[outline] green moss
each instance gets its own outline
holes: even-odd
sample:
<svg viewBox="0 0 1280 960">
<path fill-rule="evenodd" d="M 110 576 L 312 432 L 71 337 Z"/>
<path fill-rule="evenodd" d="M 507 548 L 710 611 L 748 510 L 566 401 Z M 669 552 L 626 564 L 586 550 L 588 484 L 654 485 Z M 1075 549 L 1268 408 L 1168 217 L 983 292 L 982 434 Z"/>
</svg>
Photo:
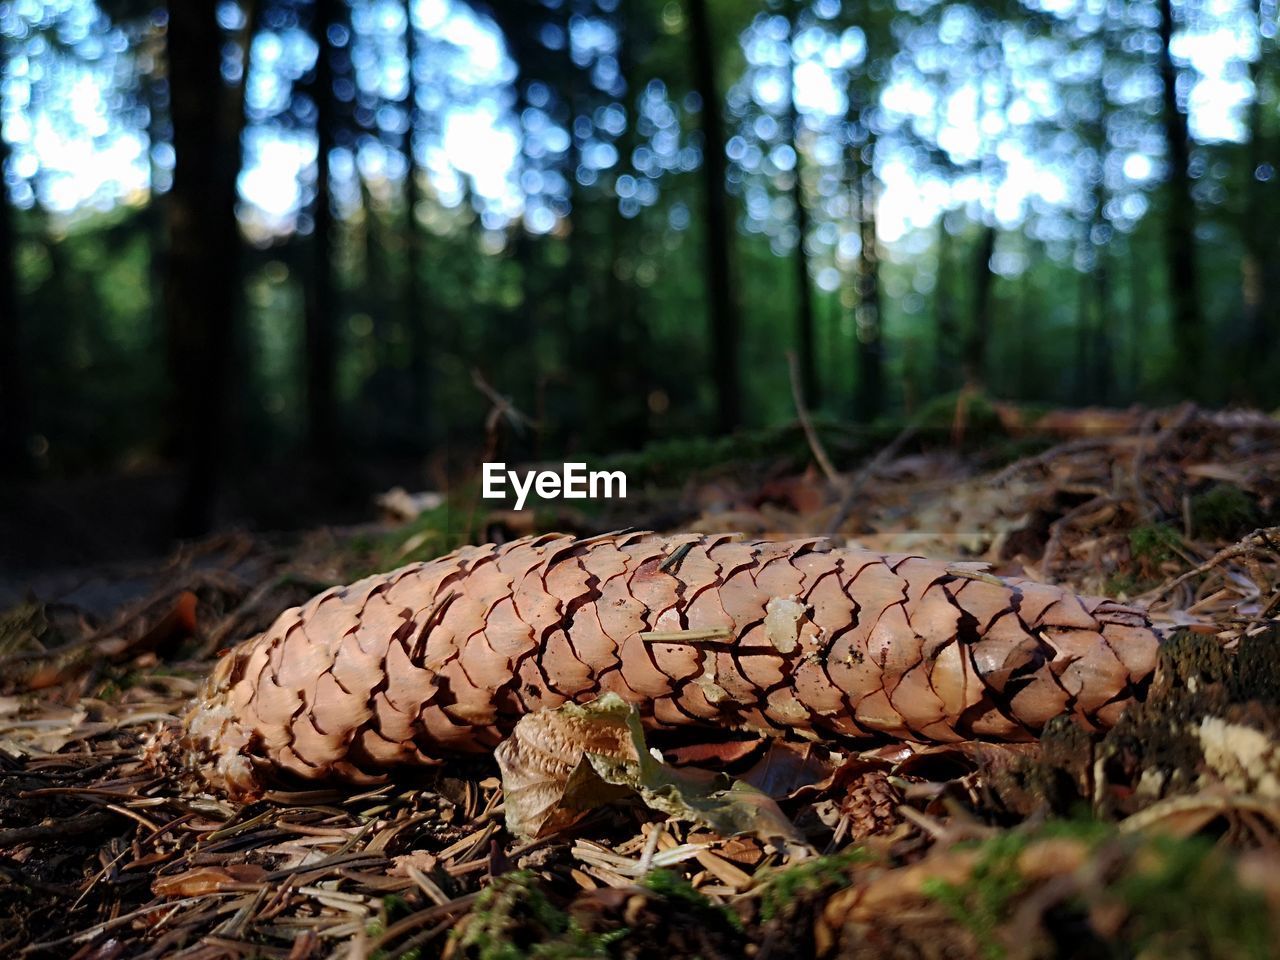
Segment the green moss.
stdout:
<svg viewBox="0 0 1280 960">
<path fill-rule="evenodd" d="M 1006 955 L 1006 949 L 998 937 L 998 932 L 1010 913 L 1010 906 L 1016 896 L 1024 890 L 1026 883 L 1017 867 L 1017 859 L 1028 843 L 1026 834 L 1005 833 L 983 844 L 982 856 L 967 881 L 961 885 L 938 880 L 928 880 L 923 886 L 923 892 L 943 905 L 955 920 L 967 928 L 974 936 L 983 955 L 991 960 L 999 960 Z"/>
<path fill-rule="evenodd" d="M 950 437 L 956 426 L 958 410 L 963 402 L 963 415 L 959 418 L 963 426 L 965 441 L 984 440 L 1005 435 L 1006 431 L 997 411 L 989 398 L 981 394 L 970 394 L 966 397 L 960 391 L 933 398 L 921 406 L 914 420 L 922 436 Z"/>
<path fill-rule="evenodd" d="M 606 960 L 611 945 L 628 936 L 631 931 L 624 927 L 597 934 L 585 932 L 576 920 L 550 902 L 542 891 L 535 875 L 530 871 L 517 871 L 497 878 L 481 894 L 466 921 L 454 935 L 462 954 L 478 960 Z"/>
<path fill-rule="evenodd" d="M 1280 626 L 1273 626 L 1258 634 L 1241 637 L 1237 654 L 1232 663 L 1233 671 L 1232 692 L 1234 698 L 1241 701 L 1254 700 L 1273 706 L 1280 705 Z"/>
<path fill-rule="evenodd" d="M 1222 483 L 1192 497 L 1190 504 L 1191 525 L 1194 537 L 1204 539 L 1230 541 L 1237 540 L 1263 525 L 1263 517 L 1255 500 L 1242 490 L 1234 485 Z"/>
<path fill-rule="evenodd" d="M 1241 887 L 1231 853 L 1205 838 L 1188 839 L 1118 834 L 1115 827 L 1087 819 L 1051 822 L 1032 833 L 1005 833 L 980 843 L 981 858 L 965 882 L 926 881 L 924 892 L 945 908 L 955 921 L 971 932 L 983 956 L 995 960 L 1006 956 L 1010 921 L 1023 894 L 1029 892 L 1017 859 L 1032 841 L 1053 837 L 1083 839 L 1108 864 L 1105 870 L 1090 871 L 1093 880 L 1058 908 L 1058 934 L 1074 930 L 1066 955 L 1079 956 L 1081 925 L 1099 904 L 1123 906 L 1123 923 L 1108 939 L 1109 951 L 1099 956 L 1221 960 L 1269 957 L 1275 934 L 1263 895 Z"/>
<path fill-rule="evenodd" d="M 1159 837 L 1150 840 L 1132 869 L 1116 881 L 1113 889 L 1130 908 L 1130 923 L 1125 939 L 1132 944 L 1134 954 L 1153 957 L 1219 960 L 1272 957 L 1273 930 L 1267 905 L 1261 894 L 1243 889 L 1226 854 L 1204 838 L 1179 839 Z"/>
<path fill-rule="evenodd" d="M 1176 633 L 1159 648 L 1157 672 L 1159 681 L 1156 693 L 1166 698 L 1175 697 L 1184 692 L 1194 694 L 1202 690 L 1208 685 L 1219 685 L 1228 681 L 1232 671 L 1232 660 L 1216 638 L 1184 630 Z"/>
<path fill-rule="evenodd" d="M 1177 532 L 1168 524 L 1159 523 L 1139 526 L 1132 529 L 1129 534 L 1130 551 L 1133 558 L 1154 568 L 1164 563 L 1177 559 L 1177 550 L 1181 545 L 1181 539 Z"/>
<path fill-rule="evenodd" d="M 1111 597 L 1131 597 L 1140 593 L 1145 589 L 1144 583 L 1129 573 L 1117 573 L 1108 577 L 1104 583 L 1104 593 Z"/>
<path fill-rule="evenodd" d="M 351 538 L 343 548 L 349 559 L 343 564 L 349 569 L 353 578 L 414 562 L 435 559 L 463 545 L 481 539 L 479 525 L 484 512 L 464 505 L 476 501 L 467 498 L 465 492 L 454 496 L 436 508 L 425 511 L 412 521 L 388 533 L 366 534 Z"/>
<path fill-rule="evenodd" d="M 719 915 L 728 922 L 730 926 L 739 931 L 743 929 L 741 920 L 736 914 L 724 907 L 714 903 L 694 888 L 687 879 L 674 871 L 663 869 L 656 869 L 647 874 L 640 885 L 664 899 L 681 901 L 693 908 L 695 912 L 712 912 Z"/>
<path fill-rule="evenodd" d="M 803 861 L 769 876 L 761 898 L 761 919 L 766 922 L 782 914 L 788 906 L 801 897 L 848 886 L 850 882 L 850 872 L 853 867 L 870 859 L 870 854 L 862 848 L 857 847 L 838 853 Z"/>
</svg>

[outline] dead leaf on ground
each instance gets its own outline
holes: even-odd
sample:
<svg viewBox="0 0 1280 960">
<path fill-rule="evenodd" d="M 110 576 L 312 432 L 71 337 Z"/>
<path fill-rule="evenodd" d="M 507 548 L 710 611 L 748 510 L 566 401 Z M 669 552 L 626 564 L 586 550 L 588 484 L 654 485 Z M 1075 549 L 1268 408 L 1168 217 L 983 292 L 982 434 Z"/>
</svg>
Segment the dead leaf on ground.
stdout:
<svg viewBox="0 0 1280 960">
<path fill-rule="evenodd" d="M 525 716 L 496 753 L 503 779 L 508 829 L 519 835 L 534 839 L 567 826 L 591 810 L 633 792 L 648 806 L 679 819 L 703 823 L 723 835 L 754 834 L 764 839 L 802 845 L 803 838 L 770 796 L 750 784 L 705 770 L 672 767 L 655 757 L 648 748 L 637 711 L 612 692 L 583 705 L 571 704 Z"/>
</svg>

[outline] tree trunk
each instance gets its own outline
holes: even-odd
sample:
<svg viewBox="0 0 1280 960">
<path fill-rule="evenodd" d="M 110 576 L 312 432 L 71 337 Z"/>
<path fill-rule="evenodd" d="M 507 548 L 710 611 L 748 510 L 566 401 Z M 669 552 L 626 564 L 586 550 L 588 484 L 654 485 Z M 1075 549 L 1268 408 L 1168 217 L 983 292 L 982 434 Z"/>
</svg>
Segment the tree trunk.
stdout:
<svg viewBox="0 0 1280 960">
<path fill-rule="evenodd" d="M 612 221 L 611 248 L 605 271 L 606 302 L 615 306 L 614 335 L 619 355 L 627 359 L 618 367 L 619 380 L 612 388 L 618 400 L 615 428 L 624 445 L 637 448 L 649 439 L 650 343 L 642 301 L 644 290 L 634 283 L 628 288 L 620 276 L 618 266 L 625 257 L 634 261 L 640 249 L 638 218 L 622 216 L 615 190 L 610 215 Z M 620 171 L 640 144 L 638 125 L 640 83 L 638 65 L 640 41 L 635 11 L 621 6 L 615 16 L 619 36 L 618 61 L 626 92 L 626 125 L 618 140 Z"/>
<path fill-rule="evenodd" d="M 687 0 L 695 87 L 702 101 L 701 126 L 703 137 L 703 174 L 705 213 L 705 253 L 710 329 L 711 370 L 716 392 L 716 426 L 722 432 L 729 432 L 739 425 L 741 418 L 739 351 L 741 324 L 731 276 L 731 255 L 733 236 L 726 182 L 725 136 L 716 73 L 714 38 L 706 0 Z"/>
<path fill-rule="evenodd" d="M 1129 266 L 1129 345 L 1128 396 L 1130 400 L 1136 400 L 1139 394 L 1143 375 L 1143 360 L 1145 353 L 1143 342 L 1147 332 L 1147 313 L 1149 309 L 1147 286 L 1147 262 L 1139 247 L 1140 225 L 1128 236 Z"/>
<path fill-rule="evenodd" d="M 337 317 L 334 269 L 334 222 L 330 181 L 330 156 L 335 146 L 337 121 L 334 88 L 334 48 L 329 38 L 330 28 L 339 22 L 344 0 L 316 0 L 313 31 L 318 50 L 309 92 L 316 109 L 317 146 L 315 192 L 313 204 L 312 272 L 305 296 L 306 424 L 307 449 L 311 456 L 322 461 L 333 459 L 338 454 L 336 401 Z"/>
<path fill-rule="evenodd" d="M 170 2 L 167 41 L 171 122 L 176 160 L 166 211 L 168 227 L 168 268 L 165 289 L 166 336 L 173 401 L 173 446 L 186 472 L 176 521 L 180 535 L 194 535 L 205 531 L 211 523 L 226 441 L 226 415 L 239 303 L 239 235 L 235 212 L 243 114 L 242 87 L 228 91 L 221 78 L 223 36 L 217 22 L 215 0 Z"/>
<path fill-rule="evenodd" d="M 878 183 L 874 169 L 875 139 L 868 138 L 865 157 L 856 143 L 846 147 L 847 178 L 850 185 L 850 207 L 857 217 L 860 242 L 860 250 L 854 276 L 854 292 L 853 296 L 856 382 L 854 393 L 854 416 L 867 423 L 883 411 L 884 388 L 881 301 L 879 283 L 879 263 L 875 209 Z"/>
<path fill-rule="evenodd" d="M 9 154 L 7 142 L 0 136 L 0 474 L 16 475 L 25 472 L 29 466 L 27 443 L 30 431 L 24 363 L 23 335 L 17 285 L 16 258 L 16 239 L 13 212 L 4 176 Z"/>
<path fill-rule="evenodd" d="M 995 249 L 998 227 L 993 223 L 984 227 L 973 262 L 973 304 L 970 325 L 965 341 L 962 360 L 965 386 L 982 386 L 985 379 L 985 368 L 993 319 L 992 311 L 995 276 L 991 264 Z"/>
<path fill-rule="evenodd" d="M 790 33 L 788 74 L 789 80 L 789 120 L 791 143 L 795 156 L 792 191 L 797 241 L 794 269 L 796 292 L 795 340 L 802 390 L 809 404 L 815 406 L 820 402 L 819 388 L 815 364 L 815 321 L 808 255 L 805 244 L 809 231 L 809 213 L 805 197 L 800 136 L 801 120 L 796 100 L 794 48 L 801 5 L 797 0 L 792 0 L 789 7 Z"/>
<path fill-rule="evenodd" d="M 413 20 L 411 0 L 405 0 L 406 28 L 406 53 L 409 69 L 408 84 L 405 102 L 407 125 L 403 145 L 406 160 L 405 199 L 406 216 L 405 251 L 405 272 L 403 298 L 405 325 L 409 346 L 409 365 L 411 416 L 420 449 L 427 450 L 430 446 L 432 424 L 430 416 L 431 385 L 431 332 L 429 318 L 424 310 L 420 286 L 422 231 L 417 215 L 422 196 L 417 174 L 415 140 L 421 133 L 422 116 L 416 101 L 417 87 L 415 67 L 419 54 L 418 34 Z"/>
<path fill-rule="evenodd" d="M 957 346 L 961 340 L 951 288 L 952 262 L 952 238 L 946 224 L 947 210 L 939 214 L 937 226 L 937 258 L 936 276 L 933 300 L 935 332 L 934 361 L 934 384 L 933 395 L 944 394 L 956 386 Z"/>
<path fill-rule="evenodd" d="M 1265 373 L 1267 362 L 1273 355 L 1274 333 L 1280 323 L 1280 243 L 1274 228 L 1274 216 L 1280 209 L 1274 204 L 1275 184 L 1257 175 L 1264 164 L 1270 164 L 1273 170 L 1280 165 L 1280 159 L 1274 155 L 1274 144 L 1267 135 L 1264 104 L 1266 78 L 1264 68 L 1275 46 L 1275 39 L 1264 36 L 1267 23 L 1262 0 L 1257 1 L 1255 11 L 1259 54 L 1250 64 L 1249 71 L 1254 93 L 1249 109 L 1249 141 L 1245 150 L 1246 165 L 1242 231 L 1244 247 L 1242 262 L 1242 289 L 1245 314 L 1245 333 L 1248 350 L 1246 365 L 1256 373 L 1250 380 L 1256 384 Z M 1271 398 L 1254 397 L 1255 402 L 1265 402 Z"/>
<path fill-rule="evenodd" d="M 1166 236 L 1166 263 L 1172 310 L 1173 338 L 1177 353 L 1175 367 L 1179 380 L 1179 389 L 1190 395 L 1198 394 L 1200 377 L 1195 374 L 1203 358 L 1204 333 L 1198 281 L 1195 239 L 1195 212 L 1189 168 L 1190 146 L 1187 117 L 1177 102 L 1177 70 L 1173 60 L 1171 45 L 1175 27 L 1172 0 L 1158 0 L 1160 49 L 1159 70 L 1162 85 L 1163 127 L 1169 166 L 1168 188 L 1169 198 L 1165 220 Z"/>
</svg>

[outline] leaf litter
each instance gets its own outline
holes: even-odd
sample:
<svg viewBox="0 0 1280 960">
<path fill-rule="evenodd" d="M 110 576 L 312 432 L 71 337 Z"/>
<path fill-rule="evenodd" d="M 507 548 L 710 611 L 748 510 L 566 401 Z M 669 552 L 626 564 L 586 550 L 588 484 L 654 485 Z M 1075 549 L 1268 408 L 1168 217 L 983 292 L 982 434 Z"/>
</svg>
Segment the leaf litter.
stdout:
<svg viewBox="0 0 1280 960">
<path fill-rule="evenodd" d="M 857 497 L 815 476 L 802 461 L 761 463 L 677 492 L 687 530 L 743 529 L 770 537 L 811 533 L 839 519 L 839 535 L 855 546 L 936 556 L 970 576 L 1025 576 L 1142 604 L 1171 634 L 1147 699 L 1104 735 L 1053 721 L 1036 744 L 873 744 L 851 754 L 819 743 L 644 736 L 616 704 L 584 708 L 594 732 L 546 778 L 525 760 L 527 783 L 502 791 L 502 758 L 463 758 L 375 788 L 274 789 L 247 805 L 195 790 L 183 769 L 166 765 L 163 744 L 217 651 L 264 628 L 278 612 L 320 588 L 406 555 L 397 543 L 442 541 L 410 525 L 316 537 L 286 547 L 223 539 L 155 570 L 151 590 L 102 613 L 34 599 L 0 617 L 5 690 L 0 691 L 0 914 L 1 955 L 94 958 L 532 956 L 755 955 L 1027 957 L 1119 955 L 1270 956 L 1280 907 L 1280 758 L 1274 748 L 1280 724 L 1280 536 L 1280 422 L 1260 414 L 1179 409 L 1094 415 L 1082 410 L 1037 418 L 1001 408 L 1008 445 L 1040 448 L 1009 462 L 917 432 L 888 455 L 849 465 Z M 525 729 L 536 741 L 556 719 L 540 713 Z M 819 855 L 802 852 L 786 832 L 794 829 Z M 787 609 L 771 631 L 786 645 Z"/>
</svg>

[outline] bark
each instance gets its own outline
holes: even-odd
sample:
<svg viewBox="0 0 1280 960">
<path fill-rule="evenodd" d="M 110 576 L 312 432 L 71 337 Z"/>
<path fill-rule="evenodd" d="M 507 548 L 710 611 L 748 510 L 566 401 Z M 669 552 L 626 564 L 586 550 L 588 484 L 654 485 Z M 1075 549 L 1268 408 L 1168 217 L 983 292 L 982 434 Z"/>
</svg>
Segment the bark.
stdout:
<svg viewBox="0 0 1280 960">
<path fill-rule="evenodd" d="M 1241 231 L 1243 236 L 1242 287 L 1249 366 L 1262 373 L 1272 352 L 1275 331 L 1280 323 L 1280 244 L 1276 238 L 1273 224 L 1267 215 L 1276 191 L 1274 182 L 1260 179 L 1256 173 L 1265 162 L 1280 168 L 1280 158 L 1274 157 L 1274 146 L 1267 134 L 1264 105 L 1266 75 L 1264 67 L 1274 45 L 1274 39 L 1264 37 L 1263 32 L 1267 22 L 1263 3 L 1259 0 L 1254 9 L 1260 46 L 1259 55 L 1248 66 L 1254 93 L 1249 109 L 1249 141 L 1246 148 L 1245 201 Z"/>
<path fill-rule="evenodd" d="M 993 298 L 995 275 L 991 265 L 999 229 L 992 223 L 984 227 L 973 261 L 973 305 L 969 329 L 965 338 L 962 363 L 966 385 L 976 386 L 985 383 L 985 369 L 993 320 Z"/>
<path fill-rule="evenodd" d="M 0 135 L 0 475 L 25 473 L 29 466 L 27 443 L 30 431 L 24 363 L 23 334 L 17 286 L 16 259 L 16 239 L 13 212 L 5 178 L 9 152 L 7 142 Z"/>
<path fill-rule="evenodd" d="M 1090 222 L 1086 236 L 1092 268 L 1092 281 L 1088 296 L 1094 306 L 1093 321 L 1088 330 L 1088 365 L 1086 369 L 1088 392 L 1080 398 L 1084 402 L 1104 404 L 1111 400 L 1111 384 L 1113 343 L 1110 334 L 1110 311 L 1111 289 L 1110 266 L 1108 255 L 1109 244 L 1099 241 L 1110 225 L 1105 212 L 1110 196 L 1106 183 L 1106 160 L 1109 143 L 1108 131 L 1109 105 L 1103 70 L 1099 70 L 1095 91 L 1099 112 L 1093 132 L 1093 143 L 1096 153 Z M 1104 58 L 1111 49 L 1108 36 L 1103 33 Z"/>
<path fill-rule="evenodd" d="M 855 396 L 855 414 L 859 420 L 871 421 L 881 412 L 884 394 L 883 347 L 882 341 L 883 329 L 879 277 L 879 259 L 875 210 L 878 182 L 875 176 L 872 159 L 868 159 L 864 169 L 859 170 L 859 188 L 858 192 L 860 243 L 856 280 L 857 287 L 855 329 L 858 379 Z M 874 140 L 869 147 L 874 152 Z"/>
<path fill-rule="evenodd" d="M 1147 263 L 1140 250 L 1138 227 L 1128 236 L 1129 268 L 1129 367 L 1128 376 L 1130 401 L 1136 399 L 1142 385 L 1144 352 L 1143 345 L 1146 331 L 1149 302 L 1146 282 L 1147 278 Z"/>
<path fill-rule="evenodd" d="M 329 39 L 330 27 L 340 23 L 343 0 L 316 0 L 313 31 L 318 48 L 317 59 L 308 90 L 316 110 L 317 149 L 315 191 L 313 203 L 312 272 L 305 296 L 306 429 L 308 453 L 318 460 L 332 460 L 337 452 L 337 405 L 336 398 L 337 318 L 334 264 L 334 233 L 329 158 L 336 144 L 337 113 L 333 82 L 335 50 Z"/>
<path fill-rule="evenodd" d="M 214 0 L 170 2 L 167 41 L 171 119 L 176 160 L 172 187 L 166 201 L 168 265 L 165 289 L 166 338 L 172 395 L 173 446 L 184 467 L 185 477 L 177 518 L 179 534 L 194 535 L 210 527 L 227 439 L 226 412 L 229 406 L 231 366 L 239 308 L 239 234 L 235 213 L 243 108 L 243 84 L 231 91 L 221 80 L 223 35 L 217 24 Z"/>
<path fill-rule="evenodd" d="M 918 557 L 832 548 L 821 538 L 780 542 L 740 542 L 727 535 L 629 533 L 580 540 L 555 534 L 478 547 L 329 590 L 283 614 L 264 634 L 235 648 L 217 667 L 187 719 L 184 738 L 193 761 L 214 784 L 249 794 L 280 774 L 363 783 L 382 779 L 395 767 L 431 764 L 454 752 L 491 752 L 524 714 L 613 693 L 637 707 L 646 725 L 655 729 L 716 728 L 854 741 L 887 737 L 922 741 L 1031 740 L 1048 720 L 1066 712 L 1091 729 L 1111 726 L 1154 671 L 1158 638 L 1142 613 L 1105 599 L 1083 599 L 1054 586 L 993 577 Z"/>
<path fill-rule="evenodd" d="M 935 330 L 934 357 L 934 393 L 943 393 L 955 387 L 956 356 L 955 345 L 962 341 L 956 315 L 951 284 L 952 275 L 952 237 L 946 225 L 947 212 L 943 211 L 939 216 L 937 226 L 937 258 L 936 277 L 933 301 Z"/>
<path fill-rule="evenodd" d="M 1178 387 L 1191 395 L 1197 393 L 1201 379 L 1196 372 L 1203 359 L 1204 333 L 1197 272 L 1198 268 L 1195 241 L 1196 218 L 1189 166 L 1190 146 L 1187 115 L 1179 106 L 1177 94 L 1178 73 L 1173 60 L 1171 45 L 1175 27 L 1172 0 L 1158 0 L 1160 49 L 1159 64 L 1162 92 L 1164 138 L 1169 166 L 1167 211 L 1165 218 L 1166 266 L 1172 307 L 1173 337 L 1177 352 L 1176 367 L 1179 378 Z"/>
<path fill-rule="evenodd" d="M 790 88 L 789 115 L 791 143 L 795 156 L 792 197 L 795 212 L 794 221 L 798 236 L 794 266 L 796 297 L 795 336 L 801 383 L 805 397 L 810 405 L 817 406 L 821 400 L 815 365 L 815 319 L 808 253 L 805 245 L 809 230 L 809 212 L 805 196 L 800 136 L 802 122 L 795 98 L 794 47 L 798 26 L 800 3 L 792 0 L 789 9 L 791 31 L 789 75 Z"/>
<path fill-rule="evenodd" d="M 422 200 L 414 143 L 421 132 L 422 116 L 416 101 L 417 88 L 414 67 L 419 55 L 418 35 L 413 20 L 411 0 L 406 0 L 406 55 L 409 66 L 409 79 L 405 102 L 407 125 L 402 148 L 406 158 L 405 202 L 406 214 L 405 245 L 405 275 L 403 297 L 405 324 L 409 345 L 410 401 L 413 421 L 422 450 L 429 447 L 432 426 L 429 417 L 431 394 L 431 337 L 430 320 L 424 308 L 421 292 L 422 229 L 416 215 Z"/>
<path fill-rule="evenodd" d="M 617 379 L 611 388 L 613 400 L 605 409 L 616 408 L 614 428 L 624 447 L 639 448 L 650 437 L 648 399 L 651 386 L 649 356 L 651 352 L 648 333 L 644 319 L 643 288 L 623 283 L 618 266 L 625 257 L 637 261 L 640 250 L 638 217 L 623 217 L 615 195 L 611 210 L 611 245 L 605 276 L 605 299 L 615 310 L 611 345 L 623 360 L 615 373 Z M 638 125 L 640 81 L 637 63 L 640 43 L 636 17 L 625 8 L 616 13 L 619 36 L 618 61 L 627 92 L 627 111 L 626 126 L 617 143 L 622 170 L 640 143 Z"/>
<path fill-rule="evenodd" d="M 732 285 L 731 260 L 733 238 L 726 174 L 725 136 L 716 70 L 714 36 L 706 0 L 687 0 L 694 85 L 701 99 L 701 129 L 703 137 L 703 160 L 702 167 L 705 225 L 705 262 L 710 331 L 711 371 L 716 393 L 716 425 L 721 432 L 729 432 L 738 426 L 741 419 L 739 353 L 741 325 L 736 298 Z"/>
</svg>

